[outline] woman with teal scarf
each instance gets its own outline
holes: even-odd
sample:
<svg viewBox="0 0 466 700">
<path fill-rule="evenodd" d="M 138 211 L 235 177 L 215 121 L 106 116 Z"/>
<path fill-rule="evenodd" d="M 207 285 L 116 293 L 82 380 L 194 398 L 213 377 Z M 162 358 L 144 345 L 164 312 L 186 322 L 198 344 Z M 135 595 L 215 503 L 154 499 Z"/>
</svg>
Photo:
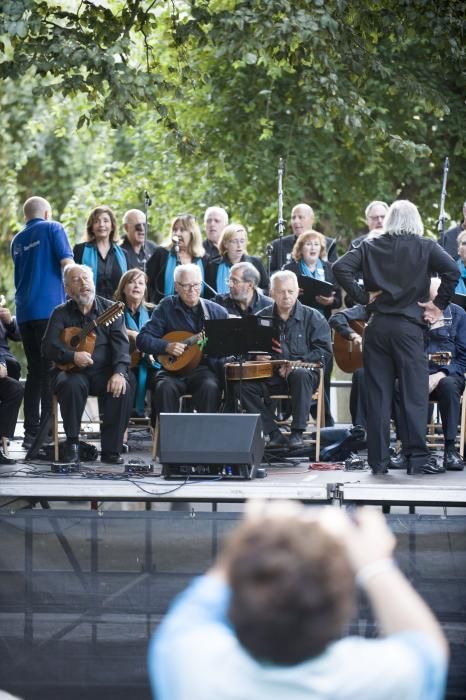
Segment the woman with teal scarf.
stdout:
<svg viewBox="0 0 466 700">
<path fill-rule="evenodd" d="M 136 348 L 136 337 L 141 329 L 149 319 L 153 306 L 146 303 L 147 277 L 145 273 L 139 269 L 133 268 L 123 275 L 114 296 L 115 300 L 125 303 L 125 323 L 129 337 L 131 361 L 129 376 L 130 385 L 133 396 L 132 405 L 134 414 L 139 417 L 145 415 L 145 395 L 149 384 L 153 377 L 155 370 L 160 367 L 152 358 L 141 354 Z"/>
<path fill-rule="evenodd" d="M 247 250 L 248 235 L 245 227 L 239 223 L 232 222 L 223 229 L 218 245 L 221 257 L 213 260 L 209 264 L 206 271 L 207 292 L 206 296 L 213 296 L 212 289 L 219 294 L 225 294 L 229 293 L 229 281 L 231 266 L 240 262 L 249 262 L 258 270 L 260 277 L 258 288 L 267 295 L 269 284 L 269 279 L 264 266 L 260 258 L 256 256 L 248 255 Z"/>
<path fill-rule="evenodd" d="M 200 268 L 202 280 L 204 280 L 204 260 L 205 252 L 202 242 L 201 232 L 194 216 L 190 214 L 181 214 L 172 219 L 170 237 L 157 248 L 149 260 L 146 269 L 148 280 L 149 300 L 156 305 L 163 297 L 175 294 L 174 279 L 174 272 L 177 264 L 194 263 Z M 203 297 L 203 288 L 200 293 Z"/>
<path fill-rule="evenodd" d="M 459 280 L 455 289 L 455 293 L 460 294 L 466 295 L 466 230 L 458 235 L 458 251 L 459 259 L 457 260 L 457 264 L 460 271 L 460 276 Z"/>
<path fill-rule="evenodd" d="M 87 221 L 84 237 L 84 242 L 75 245 L 73 251 L 75 263 L 86 265 L 91 268 L 93 272 L 96 294 L 108 299 L 112 299 L 121 277 L 128 269 L 126 252 L 118 245 L 119 239 L 115 214 L 109 206 L 104 205 L 96 207 L 92 210 Z"/>
<path fill-rule="evenodd" d="M 300 234 L 292 250 L 292 262 L 285 264 L 283 269 L 293 271 L 297 275 L 312 277 L 318 280 L 329 282 L 336 285 L 331 265 L 327 260 L 323 260 L 326 254 L 326 238 L 318 231 L 310 230 Z M 314 301 L 308 305 L 319 310 L 326 318 L 329 318 L 332 310 L 340 307 L 342 302 L 341 297 L 341 292 L 338 288 L 330 297 L 317 296 Z"/>
</svg>

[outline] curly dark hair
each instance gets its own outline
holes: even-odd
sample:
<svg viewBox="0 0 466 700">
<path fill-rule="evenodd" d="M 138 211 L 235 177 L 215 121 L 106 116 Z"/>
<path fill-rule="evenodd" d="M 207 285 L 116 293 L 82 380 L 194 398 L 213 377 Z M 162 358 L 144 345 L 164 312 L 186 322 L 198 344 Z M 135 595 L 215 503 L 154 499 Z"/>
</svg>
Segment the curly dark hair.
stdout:
<svg viewBox="0 0 466 700">
<path fill-rule="evenodd" d="M 225 559 L 232 595 L 229 610 L 229 618 L 240 642 L 255 659 L 282 665 L 293 665 L 317 656 L 323 652 L 329 643 L 340 637 L 353 612 L 355 595 L 354 576 L 343 547 L 317 523 L 291 518 L 279 521 L 270 518 L 254 522 L 246 522 L 233 534 L 225 550 Z"/>
</svg>

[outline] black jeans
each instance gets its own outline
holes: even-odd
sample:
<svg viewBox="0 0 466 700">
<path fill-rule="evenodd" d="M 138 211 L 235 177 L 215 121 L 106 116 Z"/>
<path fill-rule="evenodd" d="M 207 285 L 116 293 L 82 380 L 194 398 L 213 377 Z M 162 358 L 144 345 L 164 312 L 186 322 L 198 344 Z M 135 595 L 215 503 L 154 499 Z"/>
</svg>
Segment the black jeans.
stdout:
<svg viewBox="0 0 466 700">
<path fill-rule="evenodd" d="M 51 413 L 52 397 L 50 382 L 50 373 L 53 363 L 41 356 L 41 342 L 48 323 L 48 319 L 41 319 L 26 322 L 19 324 L 20 331 L 27 362 L 27 372 L 24 396 L 24 432 L 33 435 L 37 433 L 41 422 L 47 415 Z"/>
</svg>

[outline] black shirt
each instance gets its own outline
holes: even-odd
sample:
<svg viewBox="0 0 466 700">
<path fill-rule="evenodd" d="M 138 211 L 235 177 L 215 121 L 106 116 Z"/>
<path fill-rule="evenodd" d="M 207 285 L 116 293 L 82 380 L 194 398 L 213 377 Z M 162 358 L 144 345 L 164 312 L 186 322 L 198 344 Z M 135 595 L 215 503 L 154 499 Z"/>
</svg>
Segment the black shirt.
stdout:
<svg viewBox="0 0 466 700">
<path fill-rule="evenodd" d="M 440 309 L 444 309 L 448 304 L 459 276 L 459 271 L 455 262 L 435 241 L 412 234 L 395 235 L 386 233 L 379 237 L 365 240 L 360 246 L 348 252 L 333 264 L 333 272 L 338 283 L 358 303 L 368 305 L 368 311 L 372 313 L 398 315 L 424 326 L 423 309 L 417 303 L 429 301 L 430 278 L 438 273 L 442 279 L 434 304 Z M 382 290 L 382 294 L 369 306 L 369 291 Z M 364 290 L 356 281 L 362 273 Z"/>
<path fill-rule="evenodd" d="M 272 242 L 272 249 L 270 267 L 270 272 L 272 273 L 280 269 L 283 269 L 283 266 L 291 261 L 291 253 L 298 237 L 292 234 L 290 235 L 275 239 Z M 338 256 L 335 239 L 329 237 L 325 237 L 326 241 L 327 255 L 327 260 L 333 262 L 337 260 Z"/>
<path fill-rule="evenodd" d="M 253 297 L 250 305 L 244 311 L 241 307 L 239 303 L 230 296 L 230 294 L 219 294 L 214 297 L 213 301 L 222 306 L 228 311 L 229 315 L 243 317 L 250 315 L 255 315 L 263 309 L 273 304 L 273 299 L 257 292 L 258 291 L 254 290 Z"/>
<path fill-rule="evenodd" d="M 141 247 L 139 253 L 136 253 L 127 236 L 124 236 L 120 245 L 125 250 L 128 261 L 128 269 L 139 269 L 145 272 L 147 263 L 157 248 L 157 244 L 149 240 L 145 240 L 144 244 Z"/>
<path fill-rule="evenodd" d="M 61 339 L 60 335 L 64 329 L 69 327 L 84 328 L 90 321 L 94 320 L 112 305 L 111 301 L 97 296 L 93 307 L 88 315 L 84 316 L 74 300 L 69 300 L 55 308 L 49 320 L 41 348 L 43 356 L 59 364 L 64 364 L 74 361 L 74 350 L 69 349 Z M 108 325 L 100 325 L 95 329 L 96 337 L 95 349 L 92 353 L 93 365 L 77 370 L 90 375 L 101 373 L 106 373 L 110 376 L 115 373 L 121 373 L 126 375 L 130 362 L 128 338 L 123 316 L 120 316 Z"/>
</svg>

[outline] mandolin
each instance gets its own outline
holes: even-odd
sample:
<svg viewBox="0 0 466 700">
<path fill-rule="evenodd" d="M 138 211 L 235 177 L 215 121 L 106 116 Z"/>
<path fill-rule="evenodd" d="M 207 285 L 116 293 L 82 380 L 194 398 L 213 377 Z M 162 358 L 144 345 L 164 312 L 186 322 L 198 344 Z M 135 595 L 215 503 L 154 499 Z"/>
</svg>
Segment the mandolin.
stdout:
<svg viewBox="0 0 466 700">
<path fill-rule="evenodd" d="M 185 344 L 185 350 L 181 356 L 175 357 L 169 354 L 160 354 L 157 358 L 164 369 L 172 373 L 186 373 L 196 368 L 199 364 L 202 358 L 202 351 L 205 344 L 205 335 L 204 331 L 194 335 L 186 331 L 172 331 L 161 338 L 169 343 L 176 342 Z"/>
<path fill-rule="evenodd" d="M 312 370 L 318 370 L 323 366 L 319 363 L 308 363 L 299 361 L 281 360 L 270 360 L 266 361 L 248 361 L 241 363 L 226 363 L 225 366 L 226 379 L 231 381 L 240 380 L 262 379 L 272 377 L 275 367 L 286 365 L 292 370 L 298 368 L 302 368 Z"/>
<path fill-rule="evenodd" d="M 334 334 L 333 349 L 335 361 L 338 367 L 344 372 L 351 373 L 363 366 L 362 347 L 336 332 Z M 359 321 L 350 321 L 349 324 L 353 331 L 357 333 L 363 337 L 364 331 L 367 324 L 361 320 Z"/>
<path fill-rule="evenodd" d="M 61 333 L 60 338 L 70 350 L 77 352 L 89 352 L 91 355 L 95 347 L 96 339 L 95 328 L 103 325 L 107 326 L 114 322 L 117 318 L 123 315 L 125 306 L 122 302 L 117 302 L 109 307 L 95 319 L 82 328 L 76 327 L 69 327 L 64 329 Z M 72 371 L 78 369 L 73 361 L 68 363 L 60 364 L 56 363 L 56 367 L 64 371 Z"/>
</svg>

